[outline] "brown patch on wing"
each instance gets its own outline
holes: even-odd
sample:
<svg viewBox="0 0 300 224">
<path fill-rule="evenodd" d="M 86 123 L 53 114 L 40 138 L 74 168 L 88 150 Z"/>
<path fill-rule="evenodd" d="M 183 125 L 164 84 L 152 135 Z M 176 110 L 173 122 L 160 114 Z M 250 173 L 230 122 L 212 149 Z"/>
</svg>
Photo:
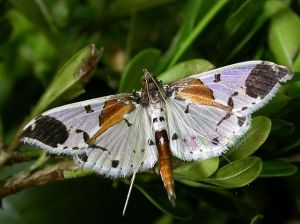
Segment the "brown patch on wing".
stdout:
<svg viewBox="0 0 300 224">
<path fill-rule="evenodd" d="M 270 64 L 262 62 L 261 64 L 257 64 L 251 71 L 248 76 L 246 80 L 245 79 L 246 93 L 247 95 L 253 98 L 261 97 L 261 99 L 262 99 L 271 92 L 271 91 L 278 82 L 285 76 L 287 76 L 291 74 L 291 73 L 287 68 L 279 66 L 274 64 Z"/>
<path fill-rule="evenodd" d="M 124 115 L 128 113 L 134 109 L 134 105 L 131 103 L 126 104 L 125 102 L 118 102 L 118 101 L 114 99 L 115 100 L 110 100 L 106 101 L 102 111 L 99 117 L 99 123 L 100 129 L 92 136 L 88 142 L 88 144 L 94 144 L 97 137 L 98 137 L 108 129 L 114 125 L 118 123 L 124 119 Z"/>
<path fill-rule="evenodd" d="M 176 94 L 177 99 L 181 100 L 185 100 L 187 99 L 196 104 L 214 106 L 222 109 L 228 111 L 232 108 L 226 106 L 215 101 L 214 102 L 214 98 L 212 90 L 201 82 L 199 79 L 191 79 L 187 82 L 187 86 L 180 91 L 179 90 Z"/>
</svg>

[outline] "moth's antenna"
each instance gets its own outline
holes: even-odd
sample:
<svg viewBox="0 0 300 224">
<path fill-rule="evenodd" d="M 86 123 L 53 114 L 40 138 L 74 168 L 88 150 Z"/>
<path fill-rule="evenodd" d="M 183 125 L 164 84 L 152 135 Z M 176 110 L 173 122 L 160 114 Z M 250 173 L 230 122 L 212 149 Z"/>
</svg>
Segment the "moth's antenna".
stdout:
<svg viewBox="0 0 300 224">
<path fill-rule="evenodd" d="M 151 79 L 152 79 L 154 84 L 155 84 L 158 89 L 158 92 L 159 90 L 161 97 L 162 95 L 163 100 L 166 101 L 166 98 L 165 100 L 164 95 L 161 90 L 159 85 L 157 84 L 157 80 L 152 77 L 154 76 L 150 75 Z M 146 76 L 146 74 L 150 74 L 147 70 L 147 69 L 142 70 L 144 71 L 144 75 Z M 147 89 L 149 98 L 150 98 L 150 93 L 149 95 L 148 87 Z"/>
<path fill-rule="evenodd" d="M 136 174 L 136 172 L 134 172 L 132 178 L 131 177 L 131 182 L 127 196 L 123 210 L 122 214 L 123 214 L 124 217 L 125 215 L 125 214 L 128 203 L 131 193 L 132 189 Z"/>
<path fill-rule="evenodd" d="M 233 162 L 231 161 L 230 160 L 230 159 L 224 155 L 221 156 L 229 163 Z"/>
<path fill-rule="evenodd" d="M 150 97 L 151 97 L 149 92 L 147 76 L 149 75 L 149 73 L 147 69 L 143 69 L 145 80 L 146 84 L 146 88 L 147 94 L 149 98 L 149 102 L 151 100 Z"/>
</svg>

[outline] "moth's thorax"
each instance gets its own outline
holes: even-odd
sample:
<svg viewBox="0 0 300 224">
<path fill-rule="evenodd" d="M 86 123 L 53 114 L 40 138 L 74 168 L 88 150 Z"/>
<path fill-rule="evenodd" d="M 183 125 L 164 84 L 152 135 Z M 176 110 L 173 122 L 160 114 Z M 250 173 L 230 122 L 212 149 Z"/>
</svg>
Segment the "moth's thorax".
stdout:
<svg viewBox="0 0 300 224">
<path fill-rule="evenodd" d="M 141 94 L 141 104 L 145 107 L 146 107 L 152 104 L 156 104 L 161 102 L 165 96 L 165 91 L 162 83 L 159 81 L 154 77 L 147 71 L 145 70 L 144 72 L 144 76 L 142 89 Z"/>
<path fill-rule="evenodd" d="M 152 123 L 153 130 L 154 132 L 163 130 L 167 130 L 167 121 L 166 114 L 164 108 L 164 102 L 162 101 L 156 104 L 150 104 L 148 108 L 148 110 Z"/>
</svg>

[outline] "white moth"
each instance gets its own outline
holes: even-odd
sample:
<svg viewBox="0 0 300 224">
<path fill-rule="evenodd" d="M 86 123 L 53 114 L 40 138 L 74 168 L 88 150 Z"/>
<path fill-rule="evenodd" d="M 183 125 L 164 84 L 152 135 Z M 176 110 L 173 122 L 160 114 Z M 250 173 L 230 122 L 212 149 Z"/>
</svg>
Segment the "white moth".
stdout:
<svg viewBox="0 0 300 224">
<path fill-rule="evenodd" d="M 171 154 L 183 160 L 202 160 L 218 156 L 226 152 L 229 146 L 235 143 L 235 141 L 249 129 L 251 122 L 251 113 L 265 105 L 275 94 L 282 83 L 292 78 L 292 73 L 286 68 L 267 61 L 248 61 L 205 72 L 165 85 L 160 82 L 145 70 L 142 90 L 134 92 L 102 97 L 58 107 L 45 112 L 31 121 L 25 126 L 21 137 L 24 142 L 38 146 L 51 153 L 71 155 L 77 164 L 86 169 L 93 169 L 97 173 L 112 178 L 132 176 L 132 184 L 136 173 L 147 170 L 158 163 L 161 177 L 169 197 L 170 202 L 175 205 L 175 193 L 171 159 Z M 129 195 L 132 188 L 131 184 L 123 213 L 127 204 Z"/>
</svg>

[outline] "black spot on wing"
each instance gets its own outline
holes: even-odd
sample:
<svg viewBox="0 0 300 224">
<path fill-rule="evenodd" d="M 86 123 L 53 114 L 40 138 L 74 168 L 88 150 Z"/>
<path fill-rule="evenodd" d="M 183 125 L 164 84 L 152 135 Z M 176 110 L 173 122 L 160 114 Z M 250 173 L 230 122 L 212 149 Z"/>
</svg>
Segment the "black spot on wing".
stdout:
<svg viewBox="0 0 300 224">
<path fill-rule="evenodd" d="M 231 96 L 233 97 L 238 95 L 238 92 L 234 92 Z"/>
<path fill-rule="evenodd" d="M 247 107 L 242 107 L 241 110 L 244 111 L 245 110 L 249 108 Z"/>
<path fill-rule="evenodd" d="M 190 105 L 189 103 L 186 107 L 185 111 L 183 112 L 188 113 L 189 113 L 189 105 Z"/>
<path fill-rule="evenodd" d="M 31 126 L 25 129 L 21 135 L 21 138 L 25 138 L 25 137 L 34 139 L 54 148 L 58 147 L 58 144 L 62 144 L 65 143 L 69 136 L 69 133 L 65 125 L 60 121 L 53 117 L 52 117 L 45 115 L 46 116 L 42 116 L 38 117 L 36 121 L 35 120 L 34 128 Z"/>
<path fill-rule="evenodd" d="M 151 147 L 151 145 L 155 145 L 155 144 L 150 138 L 148 141 L 149 146 L 150 145 Z"/>
<path fill-rule="evenodd" d="M 129 128 L 132 124 L 133 123 L 131 123 L 126 119 L 123 120 L 126 122 L 126 123 Z"/>
<path fill-rule="evenodd" d="M 246 94 L 251 97 L 255 98 L 259 97 L 263 98 L 271 91 L 278 81 L 286 75 L 290 73 L 288 69 L 273 64 L 263 63 L 265 62 L 262 63 L 257 65 L 252 69 L 245 82 L 246 90 Z"/>
<path fill-rule="evenodd" d="M 217 137 L 215 137 L 214 139 L 213 137 L 212 144 L 214 145 L 218 145 L 219 143 L 219 141 Z"/>
<path fill-rule="evenodd" d="M 213 82 L 220 82 L 221 80 L 221 74 L 215 74 L 215 76 L 214 74 L 215 78 Z"/>
<path fill-rule="evenodd" d="M 95 111 L 91 108 L 91 105 L 88 105 L 84 107 L 86 112 L 87 113 L 91 113 Z"/>
<path fill-rule="evenodd" d="M 104 148 L 104 147 L 93 144 L 89 145 L 90 148 L 97 149 L 101 149 L 103 151 L 108 151 L 108 149 Z"/>
<path fill-rule="evenodd" d="M 164 117 L 160 117 L 159 120 L 162 121 L 160 122 L 165 121 Z"/>
<path fill-rule="evenodd" d="M 228 100 L 227 105 L 228 103 L 228 107 L 229 105 L 232 109 L 234 106 L 234 105 L 232 97 L 229 97 Z"/>
<path fill-rule="evenodd" d="M 117 168 L 119 164 L 119 160 L 112 160 L 112 164 L 110 165 L 114 168 Z"/>
<path fill-rule="evenodd" d="M 218 126 L 224 121 L 229 118 L 230 118 L 231 114 L 232 113 L 226 113 L 226 115 L 217 123 L 217 127 Z"/>
<path fill-rule="evenodd" d="M 86 153 L 82 153 L 78 155 L 78 158 L 83 162 L 87 162 L 88 158 L 87 154 Z"/>
<path fill-rule="evenodd" d="M 159 120 L 157 118 L 153 118 L 153 123 L 155 123 Z"/>
<path fill-rule="evenodd" d="M 238 119 L 238 124 L 240 127 L 243 126 L 244 122 L 245 124 L 246 118 L 245 116 L 242 117 L 237 117 Z"/>
<path fill-rule="evenodd" d="M 172 140 L 177 140 L 178 138 L 178 136 L 175 132 L 172 137 Z"/>
<path fill-rule="evenodd" d="M 84 142 L 87 143 L 89 141 L 90 137 L 88 133 L 80 129 L 76 129 L 75 132 L 78 133 L 82 133 L 83 135 Z"/>
<path fill-rule="evenodd" d="M 89 141 L 90 137 L 88 133 L 87 132 L 83 132 L 83 138 L 86 143 Z"/>
</svg>

